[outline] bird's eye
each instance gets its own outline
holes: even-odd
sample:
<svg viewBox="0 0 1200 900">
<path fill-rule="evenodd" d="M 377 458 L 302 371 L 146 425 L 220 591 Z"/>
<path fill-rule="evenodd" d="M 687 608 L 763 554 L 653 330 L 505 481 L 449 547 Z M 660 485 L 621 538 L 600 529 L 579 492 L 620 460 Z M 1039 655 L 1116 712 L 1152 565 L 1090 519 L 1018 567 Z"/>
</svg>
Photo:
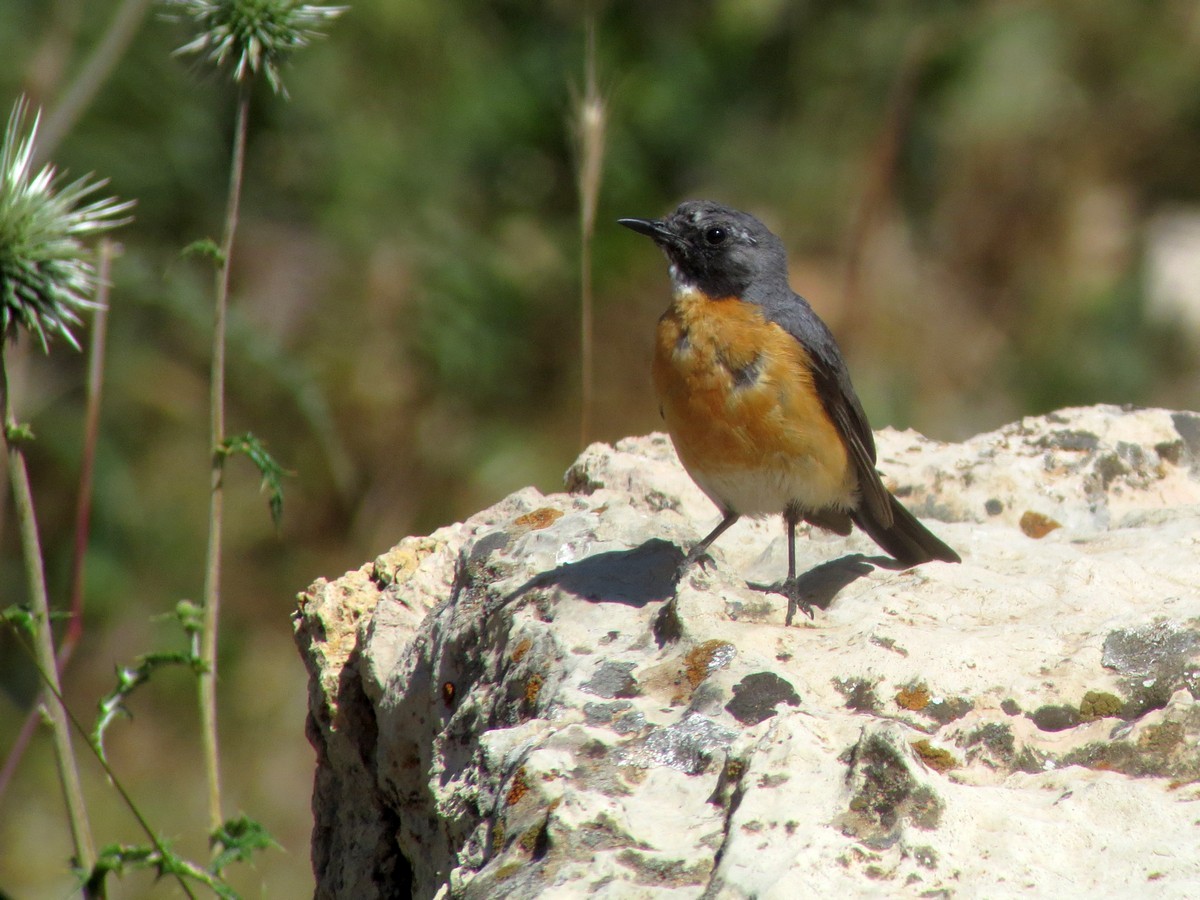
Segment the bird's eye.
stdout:
<svg viewBox="0 0 1200 900">
<path fill-rule="evenodd" d="M 711 227 L 704 232 L 704 238 L 707 243 L 715 246 L 723 243 L 727 238 L 727 233 L 725 229 L 718 227 Z"/>
</svg>

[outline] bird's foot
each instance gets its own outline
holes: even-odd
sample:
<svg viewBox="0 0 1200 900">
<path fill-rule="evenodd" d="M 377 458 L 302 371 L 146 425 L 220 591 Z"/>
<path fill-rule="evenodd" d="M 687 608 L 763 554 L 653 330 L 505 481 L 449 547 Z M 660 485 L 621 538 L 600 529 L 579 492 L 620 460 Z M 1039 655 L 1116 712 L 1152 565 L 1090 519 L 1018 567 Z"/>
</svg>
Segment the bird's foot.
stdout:
<svg viewBox="0 0 1200 900">
<path fill-rule="evenodd" d="M 768 585 L 752 583 L 748 582 L 748 587 L 761 592 L 780 594 L 788 599 L 788 607 L 785 621 L 785 625 L 791 625 L 797 608 L 810 618 L 815 618 L 812 604 L 804 595 L 796 578 L 792 576 L 783 581 Z"/>
<path fill-rule="evenodd" d="M 694 566 L 698 565 L 701 571 L 705 571 L 711 566 L 715 566 L 715 560 L 703 549 L 698 552 L 694 549 L 687 554 L 679 565 L 676 571 L 676 583 L 682 580 L 685 574 Z"/>
</svg>

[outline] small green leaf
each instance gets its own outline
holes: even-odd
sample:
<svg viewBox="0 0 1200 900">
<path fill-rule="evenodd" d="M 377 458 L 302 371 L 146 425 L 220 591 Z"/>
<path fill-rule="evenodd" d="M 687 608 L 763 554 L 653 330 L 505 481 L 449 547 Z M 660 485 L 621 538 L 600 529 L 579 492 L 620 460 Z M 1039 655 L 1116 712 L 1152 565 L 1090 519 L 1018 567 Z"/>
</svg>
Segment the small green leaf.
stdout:
<svg viewBox="0 0 1200 900">
<path fill-rule="evenodd" d="M 31 426 L 26 423 L 15 423 L 5 426 L 5 435 L 7 442 L 11 445 L 17 445 L 31 442 L 36 438 Z"/>
<path fill-rule="evenodd" d="M 261 440 L 248 432 L 242 435 L 227 438 L 222 444 L 219 451 L 225 457 L 235 454 L 243 454 L 258 468 L 262 477 L 262 488 L 268 495 L 268 501 L 272 519 L 276 527 L 280 526 L 283 504 L 282 478 L 288 474 L 266 450 Z"/>
<path fill-rule="evenodd" d="M 101 850 L 91 872 L 84 874 L 86 896 L 105 897 L 104 883 L 111 873 L 122 877 L 126 871 L 153 870 L 159 878 L 167 877 L 188 878 L 207 887 L 224 900 L 239 900 L 239 895 L 218 876 L 175 854 L 166 842 L 159 839 L 157 848 L 148 846 L 111 844 Z"/>
<path fill-rule="evenodd" d="M 15 628 L 23 629 L 32 637 L 36 635 L 34 615 L 28 607 L 14 604 L 0 610 L 0 621 Z"/>
<path fill-rule="evenodd" d="M 261 824 L 243 814 L 227 821 L 211 835 L 210 843 L 217 851 L 210 868 L 216 875 L 220 875 L 224 867 L 233 862 L 248 862 L 254 853 L 279 846 Z"/>
<path fill-rule="evenodd" d="M 116 687 L 99 701 L 99 713 L 91 735 L 91 742 L 102 758 L 106 758 L 103 743 L 105 732 L 118 716 L 131 717 L 125 704 L 130 695 L 139 687 L 149 681 L 155 671 L 168 666 L 185 666 L 198 673 L 204 670 L 203 660 L 193 654 L 176 652 L 149 653 L 138 658 L 134 666 L 117 668 Z"/>
<path fill-rule="evenodd" d="M 202 631 L 203 625 L 203 608 L 190 600 L 184 599 L 177 603 L 172 614 L 165 616 L 177 620 L 185 634 L 190 638 Z"/>
<path fill-rule="evenodd" d="M 196 256 L 210 260 L 218 267 L 225 263 L 225 255 L 217 243 L 211 239 L 205 238 L 193 242 L 184 247 L 181 253 L 182 257 Z"/>
</svg>

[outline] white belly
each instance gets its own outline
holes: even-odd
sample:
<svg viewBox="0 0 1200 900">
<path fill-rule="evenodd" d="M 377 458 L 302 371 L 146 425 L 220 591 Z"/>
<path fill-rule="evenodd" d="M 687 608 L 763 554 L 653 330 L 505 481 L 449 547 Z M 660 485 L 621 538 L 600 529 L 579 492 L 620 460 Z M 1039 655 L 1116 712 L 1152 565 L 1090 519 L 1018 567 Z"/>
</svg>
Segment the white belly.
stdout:
<svg viewBox="0 0 1200 900">
<path fill-rule="evenodd" d="M 701 472 L 688 470 L 691 476 L 706 494 L 721 508 L 754 517 L 782 513 L 787 506 L 794 504 L 803 511 L 833 508 L 849 510 L 854 504 L 853 491 L 848 489 L 844 481 L 835 482 L 829 478 L 827 470 L 809 458 L 790 458 L 756 470 L 734 469 Z"/>
</svg>

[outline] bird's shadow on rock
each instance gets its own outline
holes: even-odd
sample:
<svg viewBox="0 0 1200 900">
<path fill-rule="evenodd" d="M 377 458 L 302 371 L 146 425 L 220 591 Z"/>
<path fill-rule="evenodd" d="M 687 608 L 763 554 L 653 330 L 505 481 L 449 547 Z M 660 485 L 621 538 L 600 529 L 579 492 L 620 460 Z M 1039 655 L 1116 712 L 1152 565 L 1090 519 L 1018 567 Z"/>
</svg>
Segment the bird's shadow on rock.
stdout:
<svg viewBox="0 0 1200 900">
<path fill-rule="evenodd" d="M 659 646 L 678 640 L 682 633 L 675 602 L 679 582 L 685 573 L 681 568 L 686 555 L 681 548 L 661 538 L 654 538 L 628 550 L 602 552 L 571 563 L 566 563 L 532 577 L 509 596 L 510 603 L 538 589 L 556 586 L 590 602 L 617 603 L 641 609 L 650 603 L 668 601 L 655 618 L 653 632 Z M 820 564 L 797 577 L 797 587 L 811 606 L 826 610 L 838 593 L 854 581 L 870 573 L 875 568 L 899 568 L 895 561 L 886 557 L 870 557 L 854 553 Z M 778 587 L 747 583 L 753 589 L 771 591 Z"/>
<path fill-rule="evenodd" d="M 514 592 L 511 599 L 518 599 L 533 590 L 554 585 L 588 601 L 621 604 L 641 608 L 649 603 L 667 600 L 674 595 L 679 568 L 685 554 L 678 546 L 660 538 L 654 538 L 628 550 L 601 552 L 577 561 L 563 564 L 534 576 Z"/>
<path fill-rule="evenodd" d="M 896 561 L 886 557 L 868 557 L 860 553 L 854 553 L 819 564 L 796 578 L 797 591 L 811 607 L 827 610 L 835 597 L 846 587 L 858 579 L 871 573 L 876 567 L 891 569 L 900 568 Z M 755 590 L 774 593 L 780 592 L 782 584 L 770 585 L 748 582 L 748 586 Z"/>
</svg>

